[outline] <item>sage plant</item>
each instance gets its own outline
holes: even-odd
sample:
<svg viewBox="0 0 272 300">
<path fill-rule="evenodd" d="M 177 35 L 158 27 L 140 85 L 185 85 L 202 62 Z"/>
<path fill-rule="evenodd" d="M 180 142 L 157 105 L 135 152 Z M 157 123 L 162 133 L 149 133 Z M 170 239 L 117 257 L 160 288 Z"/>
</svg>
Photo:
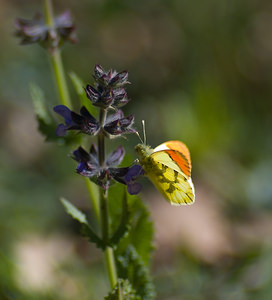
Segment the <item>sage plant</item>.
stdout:
<svg viewBox="0 0 272 300">
<path fill-rule="evenodd" d="M 15 20 L 16 36 L 20 38 L 23 45 L 37 43 L 46 49 L 52 63 L 54 76 L 59 90 L 60 103 L 53 108 L 54 112 L 63 118 L 63 122 L 57 125 L 51 112 L 46 109 L 42 91 L 36 86 L 31 86 L 31 93 L 36 111 L 40 131 L 48 141 L 61 141 L 69 145 L 77 144 L 76 148 L 71 149 L 72 157 L 77 163 L 76 172 L 84 177 L 96 217 L 92 224 L 96 222 L 100 230 L 94 230 L 83 213 L 70 202 L 62 197 L 61 201 L 66 210 L 80 225 L 81 229 L 80 233 L 104 252 L 110 287 L 108 294 L 104 299 L 154 299 L 154 291 L 148 270 L 152 245 L 153 228 L 149 218 L 149 214 L 139 197 L 135 196 L 141 189 L 141 185 L 137 180 L 143 173 L 142 167 L 134 163 L 130 166 L 119 167 L 125 155 L 125 149 L 121 145 L 110 153 L 106 153 L 105 143 L 110 143 L 113 138 L 136 133 L 133 115 L 125 116 L 121 108 L 130 102 L 126 89 L 128 82 L 128 71 L 118 72 L 114 70 L 105 71 L 100 64 L 94 65 L 93 84 L 88 84 L 82 89 L 83 81 L 74 73 L 69 77 L 78 94 L 81 108 L 79 112 L 74 112 L 61 56 L 61 49 L 66 41 L 76 43 L 75 27 L 70 12 L 67 11 L 54 18 L 51 0 L 45 0 L 44 18 L 40 12 L 31 20 L 19 19 Z"/>
</svg>

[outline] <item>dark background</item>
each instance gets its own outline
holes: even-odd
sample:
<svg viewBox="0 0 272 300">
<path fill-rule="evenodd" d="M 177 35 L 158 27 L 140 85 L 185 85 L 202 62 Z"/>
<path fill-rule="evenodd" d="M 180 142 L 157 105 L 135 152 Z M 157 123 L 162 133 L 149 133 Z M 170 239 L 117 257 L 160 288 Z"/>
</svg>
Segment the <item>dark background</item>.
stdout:
<svg viewBox="0 0 272 300">
<path fill-rule="evenodd" d="M 196 0 L 192 1 L 169 0 L 69 1 L 53 1 L 56 14 L 70 8 L 77 26 L 78 44 L 64 46 L 63 58 L 66 71 L 74 71 L 87 83 L 93 83 L 91 76 L 95 64 L 100 63 L 107 69 L 128 70 L 131 84 L 127 89 L 131 101 L 125 108 L 127 114 L 134 113 L 137 127 L 141 133 L 141 119 L 145 120 L 148 143 L 154 147 L 167 140 L 176 139 L 184 141 L 191 151 L 193 169 L 192 176 L 196 190 L 196 203 L 189 207 L 171 207 L 147 180 L 144 181 L 143 200 L 149 206 L 155 225 L 155 248 L 152 265 L 152 273 L 156 287 L 158 300 L 247 299 L 272 299 L 272 293 L 272 183 L 272 141 L 271 137 L 272 113 L 272 1 L 245 0 L 235 1 Z M 10 299 L 101 299 L 109 291 L 101 253 L 77 235 L 77 229 L 58 201 L 59 196 L 64 196 L 84 210 L 89 210 L 90 206 L 83 179 L 74 173 L 75 164 L 68 156 L 67 148 L 44 142 L 44 138 L 39 134 L 29 91 L 29 82 L 34 82 L 44 90 L 50 108 L 59 102 L 47 54 L 39 45 L 21 47 L 14 35 L 14 18 L 19 17 L 31 19 L 34 13 L 43 9 L 43 1 L 0 1 L 0 19 L 1 48 L 0 53 L 0 248 L 0 294 L 9 291 Z M 130 162 L 137 157 L 132 149 L 139 140 L 129 135 L 128 140 L 115 140 L 114 145 L 123 144 L 127 149 Z M 68 82 L 75 102 L 76 98 L 71 82 Z"/>
</svg>

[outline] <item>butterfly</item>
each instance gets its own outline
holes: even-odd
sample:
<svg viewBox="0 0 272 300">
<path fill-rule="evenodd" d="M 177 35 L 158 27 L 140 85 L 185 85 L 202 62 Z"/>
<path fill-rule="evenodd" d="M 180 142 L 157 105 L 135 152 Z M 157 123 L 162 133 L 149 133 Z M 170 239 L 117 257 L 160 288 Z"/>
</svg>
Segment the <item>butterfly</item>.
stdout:
<svg viewBox="0 0 272 300">
<path fill-rule="evenodd" d="M 145 173 L 164 197 L 168 201 L 173 205 L 189 205 L 194 203 L 195 199 L 195 192 L 191 177 L 191 162 L 189 150 L 185 144 L 179 141 L 169 141 L 160 145 L 153 149 L 145 144 L 138 144 L 135 149 L 139 156 L 139 162 L 145 172 Z"/>
</svg>

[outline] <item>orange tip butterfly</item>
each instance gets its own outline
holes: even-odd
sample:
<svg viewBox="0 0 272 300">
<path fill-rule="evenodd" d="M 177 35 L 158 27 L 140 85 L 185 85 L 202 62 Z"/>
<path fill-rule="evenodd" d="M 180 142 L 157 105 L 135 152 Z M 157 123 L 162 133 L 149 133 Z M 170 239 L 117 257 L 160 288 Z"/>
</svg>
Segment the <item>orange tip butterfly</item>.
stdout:
<svg viewBox="0 0 272 300">
<path fill-rule="evenodd" d="M 160 145 L 153 149 L 145 144 L 138 144 L 135 149 L 139 156 L 139 162 L 144 170 L 145 173 L 165 198 L 168 201 L 173 205 L 189 205 L 194 203 L 195 199 L 195 192 L 191 177 L 191 162 L 189 150 L 185 144 L 179 141 L 169 141 Z"/>
</svg>

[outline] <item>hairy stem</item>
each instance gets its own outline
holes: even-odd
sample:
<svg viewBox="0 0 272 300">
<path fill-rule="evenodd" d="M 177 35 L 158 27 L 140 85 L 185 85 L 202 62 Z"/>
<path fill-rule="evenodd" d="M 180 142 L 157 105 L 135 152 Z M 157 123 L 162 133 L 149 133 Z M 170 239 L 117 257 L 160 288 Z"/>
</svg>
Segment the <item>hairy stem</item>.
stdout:
<svg viewBox="0 0 272 300">
<path fill-rule="evenodd" d="M 90 179 L 86 177 L 85 180 L 86 184 L 89 194 L 92 205 L 96 218 L 97 223 L 100 224 L 100 218 L 99 201 L 99 193 L 98 188 L 96 184 L 90 181 Z"/>
<path fill-rule="evenodd" d="M 53 68 L 57 85 L 61 102 L 62 104 L 67 106 L 72 109 L 71 102 L 68 88 L 65 76 L 62 60 L 61 53 L 59 48 L 55 48 L 52 52 L 50 56 L 50 58 Z M 50 0 L 45 0 L 44 3 L 44 7 L 46 23 L 49 27 L 53 28 L 54 26 L 54 17 L 52 5 L 52 1 Z"/>
<path fill-rule="evenodd" d="M 100 188 L 100 217 L 101 229 L 102 237 L 105 242 L 108 242 L 109 238 L 109 223 L 108 200 L 108 191 Z M 117 282 L 117 275 L 115 263 L 113 250 L 111 247 L 107 247 L 104 253 L 107 267 L 108 275 L 111 287 L 113 289 Z M 98 145 L 99 163 L 101 167 L 105 166 L 105 138 L 103 132 L 98 135 Z M 106 116 L 106 110 L 100 109 L 100 124 L 103 126 Z"/>
</svg>

